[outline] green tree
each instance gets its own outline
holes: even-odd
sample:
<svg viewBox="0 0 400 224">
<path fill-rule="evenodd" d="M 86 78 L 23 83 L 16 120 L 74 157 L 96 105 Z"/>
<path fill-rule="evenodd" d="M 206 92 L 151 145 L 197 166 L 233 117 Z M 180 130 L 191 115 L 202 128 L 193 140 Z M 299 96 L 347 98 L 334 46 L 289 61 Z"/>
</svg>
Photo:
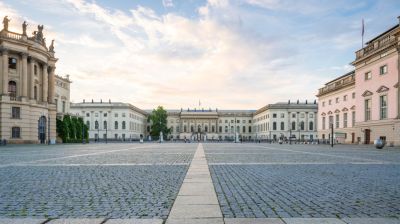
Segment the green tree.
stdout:
<svg viewBox="0 0 400 224">
<path fill-rule="evenodd" d="M 57 118 L 56 121 L 56 130 L 57 134 L 60 138 L 64 139 L 65 134 L 64 131 L 64 124 L 62 120 Z"/>
<path fill-rule="evenodd" d="M 155 138 L 159 137 L 160 131 L 164 132 L 163 133 L 163 137 L 166 138 L 166 136 L 170 133 L 170 129 L 167 128 L 167 112 L 162 106 L 158 106 L 157 109 L 154 109 L 149 117 L 152 124 L 151 127 L 151 136 L 155 137 Z"/>
<path fill-rule="evenodd" d="M 70 137 L 69 138 L 70 134 L 70 127 L 71 119 L 69 115 L 64 115 L 63 122 L 63 129 L 62 133 L 63 133 L 62 139 L 63 137 L 63 142 L 66 143 L 69 141 Z"/>
</svg>

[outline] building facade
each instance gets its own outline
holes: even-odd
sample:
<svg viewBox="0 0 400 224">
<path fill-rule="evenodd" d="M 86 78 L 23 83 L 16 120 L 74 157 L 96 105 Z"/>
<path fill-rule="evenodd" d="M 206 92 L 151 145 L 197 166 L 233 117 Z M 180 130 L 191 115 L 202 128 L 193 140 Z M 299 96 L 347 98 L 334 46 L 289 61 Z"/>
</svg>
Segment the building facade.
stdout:
<svg viewBox="0 0 400 224">
<path fill-rule="evenodd" d="M 1 94 L 0 103 L 0 138 L 6 140 L 11 143 L 54 143 L 56 138 L 56 106 L 53 101 L 55 92 L 55 66 L 58 59 L 55 58 L 54 45 L 54 40 L 48 48 L 43 35 L 43 25 L 38 26 L 38 30 L 34 32 L 33 36 L 28 36 L 26 32 L 27 25 L 25 21 L 22 25 L 22 33 L 18 33 L 8 30 L 8 25 L 10 21 L 7 16 L 3 20 L 4 27 L 0 32 L 0 50 L 1 54 L 0 67 L 0 90 Z"/>
<path fill-rule="evenodd" d="M 355 68 L 355 79 L 356 106 L 357 110 L 356 117 L 356 134 L 360 142 L 368 144 L 379 138 L 387 141 L 391 145 L 400 145 L 400 107 L 399 103 L 400 99 L 399 79 L 400 73 L 400 16 L 398 24 L 381 34 L 366 43 L 366 46 L 356 52 L 356 58 L 352 63 Z"/>
<path fill-rule="evenodd" d="M 261 108 L 255 112 L 253 117 L 255 133 L 254 137 L 258 140 L 276 140 L 280 139 L 287 140 L 291 139 L 294 140 L 311 141 L 318 138 L 317 131 L 317 114 L 318 106 L 315 101 L 310 103 L 306 102 L 291 103 L 290 101 L 287 103 L 283 103 L 269 104 Z"/>
<path fill-rule="evenodd" d="M 324 141 L 331 141 L 332 133 L 332 125 L 333 127 L 333 137 L 336 142 L 341 143 L 354 143 L 357 141 L 355 132 L 356 110 L 355 74 L 356 72 L 352 71 L 325 84 L 324 87 L 320 88 L 317 95 L 318 99 L 318 136 Z"/>
<path fill-rule="evenodd" d="M 70 111 L 72 115 L 83 117 L 84 123 L 89 127 L 89 139 L 93 141 L 127 141 L 138 140 L 142 137 L 145 137 L 146 128 L 148 113 L 128 103 L 112 102 L 93 102 L 95 101 L 85 102 L 79 103 L 71 103 Z"/>
<path fill-rule="evenodd" d="M 57 113 L 57 117 L 62 117 L 62 115 L 71 113 L 70 112 L 70 84 L 72 83 L 70 79 L 69 80 L 69 75 L 63 77 L 56 75 L 55 78 L 55 91 L 54 102 L 56 106 Z"/>
<path fill-rule="evenodd" d="M 167 127 L 169 127 L 171 131 L 170 136 L 171 139 L 190 140 L 233 140 L 236 138 L 246 141 L 247 140 L 251 140 L 253 135 L 252 126 L 252 117 L 254 111 L 248 110 L 219 110 L 189 109 L 185 110 L 181 109 L 182 110 L 167 110 L 168 117 L 167 118 Z"/>
</svg>

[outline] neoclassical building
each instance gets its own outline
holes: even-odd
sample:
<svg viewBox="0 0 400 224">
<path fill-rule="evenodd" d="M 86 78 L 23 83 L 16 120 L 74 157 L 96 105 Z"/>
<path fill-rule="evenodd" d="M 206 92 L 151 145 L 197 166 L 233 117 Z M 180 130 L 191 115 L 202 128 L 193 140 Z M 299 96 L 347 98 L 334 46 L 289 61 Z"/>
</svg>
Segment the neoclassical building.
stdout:
<svg viewBox="0 0 400 224">
<path fill-rule="evenodd" d="M 185 110 L 181 109 L 182 110 L 167 110 L 168 115 L 167 120 L 167 125 L 171 130 L 170 138 L 174 139 L 201 140 L 234 140 L 236 135 L 243 140 L 251 140 L 253 135 L 252 124 L 253 110 L 234 110 L 190 109 Z"/>
<path fill-rule="evenodd" d="M 336 142 L 341 143 L 354 143 L 358 141 L 355 134 L 356 108 L 355 76 L 355 72 L 351 71 L 325 84 L 324 87 L 320 88 L 317 95 L 318 99 L 318 134 L 322 140 L 329 141 L 331 140 L 332 124 L 333 126 L 333 137 Z"/>
<path fill-rule="evenodd" d="M 0 51 L 1 55 L 0 66 L 0 90 L 1 94 L 0 103 L 0 139 L 4 139 L 11 143 L 54 143 L 56 138 L 56 106 L 53 101 L 55 92 L 55 71 L 57 59 L 54 50 L 54 40 L 48 48 L 43 34 L 43 25 L 37 26 L 38 30 L 34 32 L 32 36 L 28 36 L 26 32 L 27 25 L 25 21 L 22 25 L 22 33 L 13 32 L 8 29 L 9 20 L 7 16 L 3 20 L 4 27 L 0 32 Z"/>
<path fill-rule="evenodd" d="M 61 117 L 65 114 L 69 114 L 70 112 L 70 85 L 72 82 L 69 77 L 69 74 L 64 77 L 56 75 L 55 78 L 55 91 L 54 102 L 56 106 L 57 112 L 57 117 Z"/>
<path fill-rule="evenodd" d="M 254 137 L 258 140 L 277 140 L 281 138 L 284 139 L 303 140 L 311 141 L 318 138 L 317 131 L 317 114 L 318 106 L 316 102 L 307 102 L 309 101 L 301 102 L 292 102 L 288 101 L 287 103 L 282 102 L 273 104 L 269 104 L 256 111 L 253 116 L 254 124 Z"/>
<path fill-rule="evenodd" d="M 82 117 L 89 130 L 89 139 L 93 141 L 122 141 L 139 140 L 141 136 L 145 137 L 146 128 L 148 113 L 128 103 L 114 102 L 109 101 L 105 102 L 101 101 L 96 103 L 92 100 L 91 102 L 71 103 L 70 112 L 73 115 Z"/>
</svg>

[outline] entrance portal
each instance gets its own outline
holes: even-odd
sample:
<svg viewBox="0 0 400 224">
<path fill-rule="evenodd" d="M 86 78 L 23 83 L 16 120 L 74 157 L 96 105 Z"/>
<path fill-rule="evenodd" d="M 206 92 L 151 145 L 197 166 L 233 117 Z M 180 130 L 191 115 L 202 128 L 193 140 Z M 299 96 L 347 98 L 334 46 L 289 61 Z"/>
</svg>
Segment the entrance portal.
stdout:
<svg viewBox="0 0 400 224">
<path fill-rule="evenodd" d="M 365 139 L 364 137 L 365 141 L 365 144 L 369 144 L 370 142 L 370 134 L 371 130 L 369 129 L 365 129 Z"/>
<path fill-rule="evenodd" d="M 45 144 L 46 142 L 46 128 L 47 120 L 45 116 L 41 116 L 39 119 L 38 124 L 38 137 L 41 144 Z"/>
</svg>

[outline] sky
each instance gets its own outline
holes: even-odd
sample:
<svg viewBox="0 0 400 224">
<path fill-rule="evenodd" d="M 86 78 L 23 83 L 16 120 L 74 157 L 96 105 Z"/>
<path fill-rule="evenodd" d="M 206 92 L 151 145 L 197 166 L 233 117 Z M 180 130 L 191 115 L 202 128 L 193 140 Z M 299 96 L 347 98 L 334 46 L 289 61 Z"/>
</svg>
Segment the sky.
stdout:
<svg viewBox="0 0 400 224">
<path fill-rule="evenodd" d="M 365 25 L 365 42 L 399 23 L 400 7 L 399 0 L 213 0 L 35 0 L 0 0 L 0 19 L 7 15 L 11 18 L 10 31 L 22 33 L 21 23 L 25 20 L 29 23 L 28 34 L 36 30 L 39 23 L 44 25 L 44 33 L 48 44 L 54 38 L 57 61 L 56 75 L 71 75 L 71 102 L 110 100 L 130 103 L 142 109 L 151 109 L 161 105 L 168 109 L 193 108 L 197 107 L 227 109 L 258 109 L 267 104 L 278 102 L 314 100 L 317 92 L 325 83 L 353 69 L 351 63 L 355 58 L 355 52 L 362 47 L 361 28 L 363 18 Z"/>
</svg>

